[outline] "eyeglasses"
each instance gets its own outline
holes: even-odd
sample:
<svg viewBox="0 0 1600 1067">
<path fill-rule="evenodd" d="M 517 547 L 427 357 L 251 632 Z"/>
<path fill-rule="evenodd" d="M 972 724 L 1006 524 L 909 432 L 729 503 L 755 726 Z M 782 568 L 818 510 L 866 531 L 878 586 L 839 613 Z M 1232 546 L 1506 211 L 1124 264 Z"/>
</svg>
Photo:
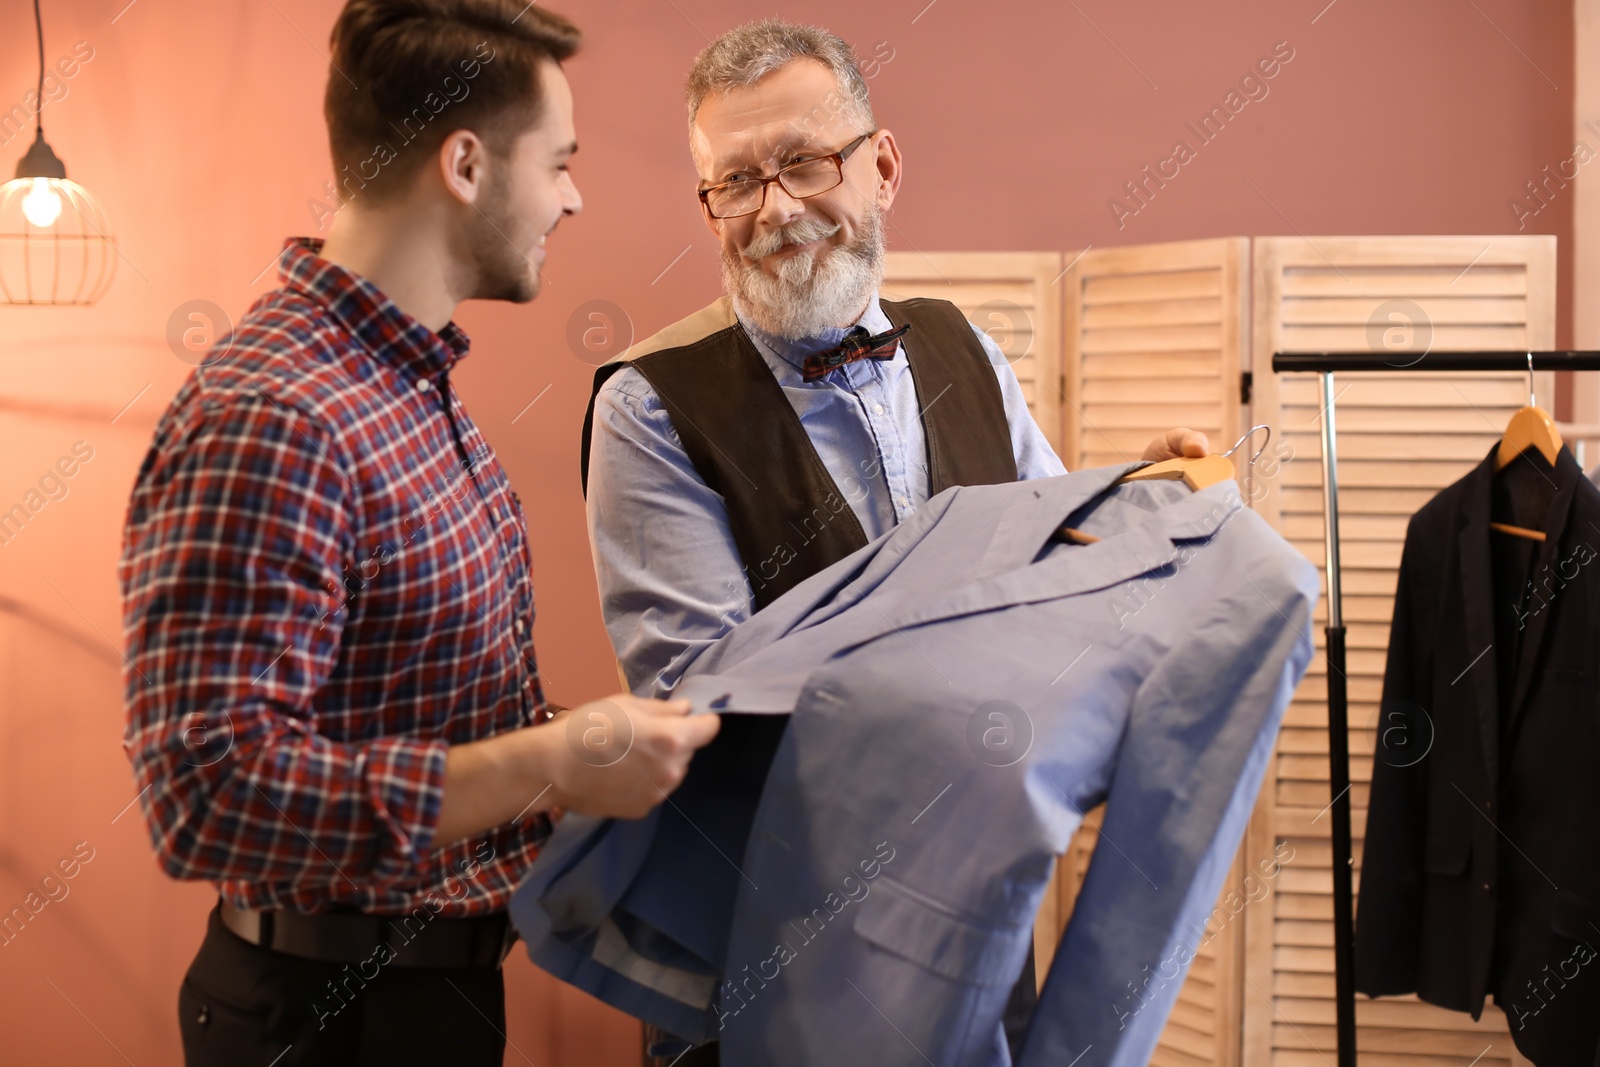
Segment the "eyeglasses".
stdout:
<svg viewBox="0 0 1600 1067">
<path fill-rule="evenodd" d="M 768 184 L 776 182 L 791 196 L 797 199 L 808 198 L 837 187 L 843 182 L 842 165 L 858 147 L 878 131 L 871 131 L 854 139 L 837 152 L 819 157 L 804 159 L 780 168 L 773 176 L 733 180 L 698 191 L 699 198 L 713 218 L 724 219 L 747 215 L 760 210 L 763 205 Z"/>
</svg>

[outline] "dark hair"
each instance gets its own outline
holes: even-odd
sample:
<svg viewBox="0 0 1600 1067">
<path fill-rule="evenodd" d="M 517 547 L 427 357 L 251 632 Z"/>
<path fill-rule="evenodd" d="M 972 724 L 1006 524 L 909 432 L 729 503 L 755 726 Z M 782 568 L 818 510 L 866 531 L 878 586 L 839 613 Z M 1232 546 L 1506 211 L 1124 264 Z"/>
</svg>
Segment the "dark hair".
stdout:
<svg viewBox="0 0 1600 1067">
<path fill-rule="evenodd" d="M 452 131 L 468 128 L 479 135 L 494 153 L 506 152 L 515 138 L 539 121 L 544 98 L 538 71 L 541 61 L 563 62 L 578 50 L 582 34 L 569 20 L 521 0 L 348 0 L 331 33 L 331 66 L 324 104 L 335 177 L 341 200 L 361 193 L 379 199 L 401 188 Z"/>
</svg>

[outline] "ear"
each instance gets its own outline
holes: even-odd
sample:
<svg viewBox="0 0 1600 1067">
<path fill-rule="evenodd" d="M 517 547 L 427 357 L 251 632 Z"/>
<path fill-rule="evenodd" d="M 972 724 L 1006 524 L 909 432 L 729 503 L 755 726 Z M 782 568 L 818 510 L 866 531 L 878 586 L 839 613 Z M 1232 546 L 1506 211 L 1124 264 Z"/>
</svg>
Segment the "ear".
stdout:
<svg viewBox="0 0 1600 1067">
<path fill-rule="evenodd" d="M 487 181 L 488 148 L 472 130 L 459 129 L 450 133 L 439 146 L 436 160 L 444 187 L 453 196 L 464 203 L 475 205 Z"/>
<path fill-rule="evenodd" d="M 878 174 L 876 197 L 879 207 L 885 211 L 892 205 L 900 185 L 902 174 L 902 162 L 901 155 L 894 137 L 891 131 L 885 129 L 878 132 L 875 162 Z"/>
</svg>

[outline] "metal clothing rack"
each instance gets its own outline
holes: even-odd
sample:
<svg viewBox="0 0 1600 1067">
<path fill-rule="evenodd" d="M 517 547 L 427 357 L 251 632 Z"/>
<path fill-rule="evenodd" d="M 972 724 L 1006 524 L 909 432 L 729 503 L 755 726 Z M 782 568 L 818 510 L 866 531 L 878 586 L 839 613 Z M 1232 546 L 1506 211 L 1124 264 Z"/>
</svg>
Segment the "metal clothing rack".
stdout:
<svg viewBox="0 0 1600 1067">
<path fill-rule="evenodd" d="M 1353 872 L 1348 743 L 1348 699 L 1345 636 L 1341 601 L 1334 373 L 1338 371 L 1488 372 L 1493 371 L 1600 371 L 1600 351 L 1517 351 L 1429 351 L 1412 359 L 1388 353 L 1359 352 L 1274 353 L 1271 367 L 1275 373 L 1319 372 L 1323 413 L 1321 431 L 1327 589 L 1326 655 L 1328 663 L 1329 740 L 1336 997 L 1337 1060 L 1339 1067 L 1356 1065 L 1356 1035 L 1354 969 Z"/>
</svg>

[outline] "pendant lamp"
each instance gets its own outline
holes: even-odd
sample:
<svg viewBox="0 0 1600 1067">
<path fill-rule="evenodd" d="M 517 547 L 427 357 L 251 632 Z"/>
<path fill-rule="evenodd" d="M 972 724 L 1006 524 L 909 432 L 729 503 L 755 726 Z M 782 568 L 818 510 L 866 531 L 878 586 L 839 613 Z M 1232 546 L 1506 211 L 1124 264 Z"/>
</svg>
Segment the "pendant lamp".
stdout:
<svg viewBox="0 0 1600 1067">
<path fill-rule="evenodd" d="M 39 82 L 34 104 L 36 134 L 32 145 L 16 166 L 14 179 L 0 186 L 0 305 L 87 305 L 95 303 L 108 289 L 115 271 L 116 252 L 108 215 L 99 200 L 85 188 L 67 178 L 65 166 L 45 140 L 42 128 L 44 49 L 39 0 L 33 0 L 39 59 Z"/>
</svg>

